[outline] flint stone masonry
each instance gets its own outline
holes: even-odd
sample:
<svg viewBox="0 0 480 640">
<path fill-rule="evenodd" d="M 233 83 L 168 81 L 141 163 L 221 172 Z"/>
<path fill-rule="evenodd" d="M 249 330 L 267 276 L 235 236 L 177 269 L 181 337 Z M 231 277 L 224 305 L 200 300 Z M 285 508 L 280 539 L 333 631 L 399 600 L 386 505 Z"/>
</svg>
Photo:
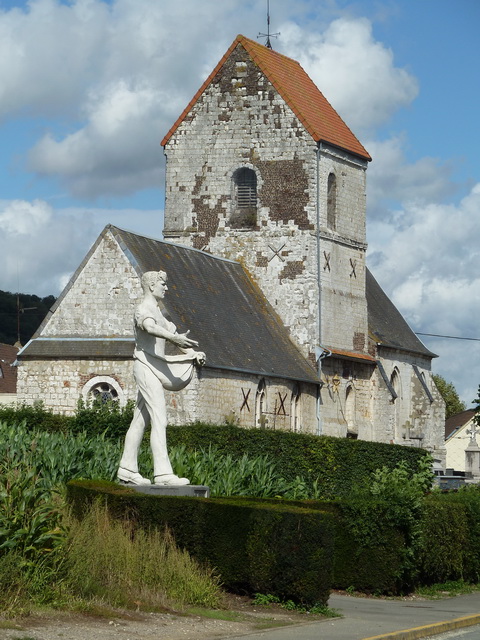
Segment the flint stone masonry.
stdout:
<svg viewBox="0 0 480 640">
<path fill-rule="evenodd" d="M 142 294 L 138 276 L 113 237 L 109 234 L 102 243 L 97 245 L 89 261 L 84 264 L 73 284 L 65 290 L 54 307 L 56 313 L 48 316 L 41 329 L 42 335 L 46 337 L 90 337 L 105 336 L 114 337 L 133 336 L 132 310 L 136 299 Z"/>
<path fill-rule="evenodd" d="M 366 162 L 345 152 L 325 145 L 317 157 L 317 145 L 278 92 L 250 58 L 242 45 L 238 45 L 166 145 L 167 164 L 165 220 L 165 237 L 222 256 L 241 261 L 251 272 L 307 357 L 312 344 L 318 343 L 318 284 L 316 274 L 317 173 L 321 186 L 318 206 L 323 249 L 331 255 L 331 273 L 322 273 L 322 315 L 326 317 L 324 343 L 354 349 L 354 334 L 367 334 L 364 276 L 365 262 L 365 176 Z M 239 230 L 229 224 L 234 205 L 233 171 L 241 167 L 248 167 L 256 172 L 258 201 L 256 223 L 253 228 Z M 337 216 L 335 232 L 327 229 L 327 199 L 326 186 L 330 172 L 337 176 Z M 355 260 L 357 276 L 352 278 L 350 259 Z M 285 258 L 278 250 L 289 252 Z"/>
<path fill-rule="evenodd" d="M 209 367 L 209 360 L 184 391 L 166 394 L 169 420 L 175 425 L 201 421 L 290 430 L 426 447 L 441 461 L 444 457 L 444 404 L 431 376 L 431 355 L 413 335 L 383 292 L 372 288 L 371 276 L 366 267 L 366 175 L 368 152 L 334 119 L 341 138 L 313 137 L 311 124 L 285 93 L 277 74 L 274 86 L 269 77 L 284 57 L 274 52 L 271 66 L 254 62 L 271 54 L 240 36 L 224 60 L 165 138 L 166 170 L 165 239 L 241 263 L 259 295 L 264 295 L 304 357 L 318 370 L 320 385 L 260 373 Z M 117 242 L 118 234 L 108 232 L 99 240 L 40 329 L 39 335 L 48 337 L 133 338 L 132 315 L 136 299 L 141 295 L 137 260 Z M 94 376 L 107 376 L 121 388 L 121 402 L 135 398 L 131 359 L 95 358 L 91 356 L 74 360 L 23 360 L 19 368 L 19 401 L 33 402 L 41 397 L 47 406 L 69 414 Z M 237 175 L 256 176 L 256 194 L 245 210 L 238 203 Z M 335 352 L 318 364 L 315 354 L 319 345 Z M 310 92 L 303 106 L 325 108 Z M 300 86 L 310 86 L 299 75 Z M 328 184 L 336 184 L 333 197 Z"/>
</svg>

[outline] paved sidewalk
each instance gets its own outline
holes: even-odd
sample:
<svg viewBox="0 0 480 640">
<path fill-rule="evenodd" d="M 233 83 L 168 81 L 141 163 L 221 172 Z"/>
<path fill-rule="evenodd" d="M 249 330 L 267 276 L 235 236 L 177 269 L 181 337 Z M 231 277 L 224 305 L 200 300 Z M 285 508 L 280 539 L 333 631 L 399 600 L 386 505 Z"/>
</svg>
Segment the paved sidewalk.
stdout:
<svg viewBox="0 0 480 640">
<path fill-rule="evenodd" d="M 343 595 L 332 594 L 328 603 L 329 607 L 338 610 L 344 618 L 329 619 L 251 634 L 247 637 L 268 640 L 372 640 L 414 640 L 428 637 L 454 629 L 478 625 L 480 639 L 480 591 L 476 593 L 439 600 L 387 600 L 371 598 L 360 598 Z"/>
</svg>

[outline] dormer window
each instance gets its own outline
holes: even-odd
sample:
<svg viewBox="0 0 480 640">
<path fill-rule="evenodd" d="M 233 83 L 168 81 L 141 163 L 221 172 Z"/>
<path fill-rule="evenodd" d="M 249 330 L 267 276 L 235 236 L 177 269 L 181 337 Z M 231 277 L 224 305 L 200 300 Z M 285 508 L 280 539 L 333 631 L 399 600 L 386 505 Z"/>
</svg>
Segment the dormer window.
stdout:
<svg viewBox="0 0 480 640">
<path fill-rule="evenodd" d="M 328 177 L 327 190 L 327 227 L 332 230 L 336 230 L 336 208 L 337 192 L 336 177 L 334 173 L 330 173 Z"/>
<path fill-rule="evenodd" d="M 257 223 L 257 177 L 255 171 L 247 167 L 238 168 L 232 175 L 233 186 L 233 206 L 230 223 L 233 228 L 248 228 L 255 227 Z"/>
</svg>

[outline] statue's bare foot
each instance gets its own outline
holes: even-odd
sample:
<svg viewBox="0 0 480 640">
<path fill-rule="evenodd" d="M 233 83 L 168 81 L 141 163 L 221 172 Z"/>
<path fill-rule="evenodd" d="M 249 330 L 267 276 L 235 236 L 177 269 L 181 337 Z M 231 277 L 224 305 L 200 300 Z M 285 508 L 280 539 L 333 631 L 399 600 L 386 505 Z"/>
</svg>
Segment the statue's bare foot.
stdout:
<svg viewBox="0 0 480 640">
<path fill-rule="evenodd" d="M 170 486 L 184 486 L 190 484 L 190 481 L 186 478 L 181 478 L 173 474 L 165 474 L 161 475 L 155 475 L 154 480 L 155 485 Z"/>
<path fill-rule="evenodd" d="M 139 485 L 150 485 L 151 481 L 143 477 L 140 473 L 131 471 L 127 469 L 120 467 L 117 473 L 117 479 L 122 483 L 132 484 Z"/>
</svg>

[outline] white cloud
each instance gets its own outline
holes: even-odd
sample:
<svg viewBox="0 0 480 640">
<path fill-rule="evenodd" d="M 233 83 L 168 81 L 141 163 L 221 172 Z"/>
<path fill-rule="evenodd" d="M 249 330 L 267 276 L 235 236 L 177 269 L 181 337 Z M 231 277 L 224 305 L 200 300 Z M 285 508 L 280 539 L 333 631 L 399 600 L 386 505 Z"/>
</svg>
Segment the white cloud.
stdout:
<svg viewBox="0 0 480 640">
<path fill-rule="evenodd" d="M 20 200 L 14 200 L 12 201 L 0 202 L 0 229 L 5 236 L 10 235 L 14 237 L 19 236 L 33 236 L 46 224 L 50 221 L 53 211 L 51 206 L 46 202 L 39 200 L 31 202 Z"/>
<path fill-rule="evenodd" d="M 60 4 L 52 0 L 32 0 L 25 11 L 15 9 L 0 13 L 0 106 L 0 118 L 11 117 L 23 111 L 36 115 L 40 114 L 53 115 L 64 114 L 66 109 L 74 111 L 86 88 L 95 78 L 104 35 L 107 30 L 108 6 L 101 2 L 78 1 L 69 6 Z"/>
<path fill-rule="evenodd" d="M 389 222 L 370 224 L 368 233 L 370 244 L 369 264 L 381 285 L 415 331 L 464 338 L 480 338 L 479 324 L 480 312 L 480 247 L 478 243 L 478 218 L 480 210 L 480 183 L 457 205 L 408 203 L 391 215 Z M 480 343 L 470 341 L 430 339 L 421 338 L 433 351 L 442 356 L 434 365 L 435 369 L 462 390 L 462 398 L 469 404 L 473 398 L 468 397 L 480 381 L 478 366 Z"/>
<path fill-rule="evenodd" d="M 365 18 L 340 18 L 333 21 L 323 33 L 306 32 L 290 22 L 281 27 L 282 45 L 286 53 L 300 62 L 323 93 L 357 135 L 366 130 L 377 127 L 389 119 L 396 110 L 411 103 L 418 93 L 418 85 L 416 79 L 405 70 L 395 67 L 392 51 L 374 39 L 371 22 Z"/>
<path fill-rule="evenodd" d="M 147 211 L 128 209 L 122 210 L 73 208 L 64 210 L 57 210 L 43 200 L 27 201 L 16 200 L 12 201 L 0 201 L 0 254 L 2 258 L 1 290 L 29 292 L 42 296 L 59 294 L 81 262 L 103 228 L 109 223 L 154 237 L 160 238 L 163 225 L 162 212 L 153 210 Z"/>
<path fill-rule="evenodd" d="M 244 4 L 234 0 L 211 3 L 192 0 L 152 2 L 148 0 L 75 0 L 67 5 L 49 0 L 32 0 L 25 11 L 16 10 L 0 13 L 0 60 L 0 117 L 17 116 L 25 111 L 34 116 L 62 115 L 63 123 L 42 135 L 29 154 L 29 168 L 39 176 L 59 178 L 70 193 L 83 198 L 125 194 L 163 184 L 163 155 L 159 142 L 239 31 L 254 37 L 250 30 L 264 15 L 265 6 L 258 0 Z M 395 67 L 391 51 L 374 39 L 370 22 L 364 18 L 338 18 L 322 34 L 315 20 L 309 24 L 310 31 L 297 27 L 289 17 L 309 8 L 310 15 L 320 14 L 318 7 L 301 1 L 296 8 L 279 0 L 276 14 L 282 19 L 279 49 L 299 60 L 357 134 L 363 129 L 378 125 L 399 108 L 411 102 L 417 91 L 416 80 L 404 70 Z M 216 42 L 208 42 L 204 34 L 217 33 Z"/>
<path fill-rule="evenodd" d="M 407 162 L 404 149 L 406 142 L 404 136 L 395 136 L 387 140 L 381 141 L 370 140 L 365 144 L 374 160 L 368 168 L 367 203 L 369 219 L 381 219 L 388 215 L 385 203 L 395 201 L 399 202 L 418 203 L 439 202 L 452 194 L 457 190 L 457 186 L 452 182 L 452 166 L 436 158 L 424 157 L 415 162 Z"/>
<path fill-rule="evenodd" d="M 160 145 L 161 131 L 166 129 L 159 114 L 158 106 L 168 101 L 168 95 L 149 85 L 137 86 L 120 80 L 111 83 L 100 91 L 90 92 L 85 109 L 87 125 L 57 142 L 49 133 L 41 139 L 30 153 L 30 166 L 40 175 L 61 175 L 67 182 L 73 195 L 84 197 L 93 197 L 107 193 L 122 195 L 150 186 L 162 186 L 161 170 L 162 156 Z"/>
</svg>

